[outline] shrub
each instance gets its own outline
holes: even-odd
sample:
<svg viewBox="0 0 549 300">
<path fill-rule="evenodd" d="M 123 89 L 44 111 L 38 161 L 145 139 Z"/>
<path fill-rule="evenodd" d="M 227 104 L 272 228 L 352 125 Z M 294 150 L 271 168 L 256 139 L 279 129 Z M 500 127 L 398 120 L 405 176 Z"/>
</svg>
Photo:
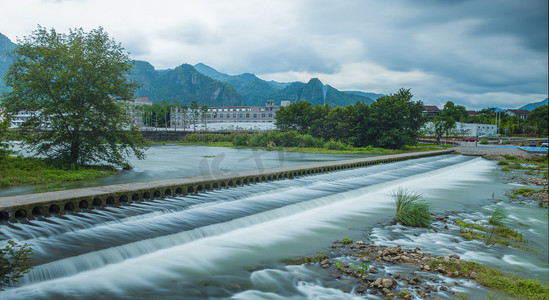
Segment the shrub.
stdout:
<svg viewBox="0 0 549 300">
<path fill-rule="evenodd" d="M 248 145 L 251 135 L 247 134 L 237 134 L 233 136 L 233 140 L 232 141 L 234 146 L 248 146 Z"/>
<path fill-rule="evenodd" d="M 484 138 L 482 140 L 481 138 L 480 144 L 488 144 L 488 140 Z"/>
<path fill-rule="evenodd" d="M 26 244 L 22 245 L 10 240 L 7 246 L 0 250 L 0 291 L 5 286 L 10 286 L 16 283 L 22 276 L 30 271 L 30 256 L 32 253 L 32 249 Z"/>
<path fill-rule="evenodd" d="M 348 148 L 349 146 L 343 143 L 332 139 L 326 143 L 325 142 L 324 148 L 331 150 L 344 150 Z"/>
<path fill-rule="evenodd" d="M 407 226 L 429 228 L 431 227 L 430 206 L 427 202 L 421 200 L 421 194 L 416 194 L 415 192 L 400 188 L 398 188 L 392 195 L 396 205 L 396 212 L 395 217 L 397 221 Z"/>
</svg>

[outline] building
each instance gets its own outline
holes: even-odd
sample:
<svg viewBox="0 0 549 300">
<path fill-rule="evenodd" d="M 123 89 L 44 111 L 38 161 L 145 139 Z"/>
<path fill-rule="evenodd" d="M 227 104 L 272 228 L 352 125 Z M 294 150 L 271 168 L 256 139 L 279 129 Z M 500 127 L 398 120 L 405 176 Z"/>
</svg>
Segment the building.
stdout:
<svg viewBox="0 0 549 300">
<path fill-rule="evenodd" d="M 206 124 L 225 123 L 274 123 L 276 111 L 280 108 L 273 100 L 267 100 L 264 106 L 241 106 L 219 107 L 209 107 L 205 114 Z M 197 115 L 193 115 L 193 112 L 189 109 L 186 111 L 182 111 L 177 107 L 171 108 L 171 117 L 170 128 L 191 128 L 193 125 L 193 119 L 196 124 L 204 123 L 203 112 L 199 109 Z"/>
<path fill-rule="evenodd" d="M 23 124 L 29 120 L 34 117 L 39 117 L 40 113 L 36 111 L 31 111 L 21 110 L 23 111 L 19 111 L 16 115 L 12 115 L 11 118 L 11 123 L 10 128 L 18 128 L 22 126 Z"/>
<path fill-rule="evenodd" d="M 439 116 L 440 112 L 439 108 L 436 106 L 424 106 L 423 115 L 427 117 L 428 119 L 432 119 L 438 116 Z"/>
<path fill-rule="evenodd" d="M 526 110 L 514 109 L 507 109 L 506 111 L 505 109 L 505 114 L 506 114 L 510 116 L 518 116 L 519 118 L 524 120 L 527 119 L 528 115 L 529 115 L 530 111 Z"/>
<path fill-rule="evenodd" d="M 456 126 L 454 128 L 450 133 L 451 136 L 474 137 L 493 137 L 497 136 L 497 126 L 495 125 L 488 124 L 466 123 L 456 122 Z M 423 129 L 426 136 L 435 136 L 434 124 L 433 122 L 429 122 L 424 125 Z"/>
</svg>

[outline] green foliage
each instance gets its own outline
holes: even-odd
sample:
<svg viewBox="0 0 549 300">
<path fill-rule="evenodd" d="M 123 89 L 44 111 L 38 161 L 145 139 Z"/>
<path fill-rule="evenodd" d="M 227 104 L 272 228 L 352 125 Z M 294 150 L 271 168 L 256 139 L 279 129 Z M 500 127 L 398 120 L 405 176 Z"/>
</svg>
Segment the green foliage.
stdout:
<svg viewBox="0 0 549 300">
<path fill-rule="evenodd" d="M 235 136 L 235 135 L 213 134 L 190 134 L 192 135 L 188 135 L 183 139 L 178 142 L 183 143 L 201 143 L 222 142 L 232 142 Z"/>
<path fill-rule="evenodd" d="M 9 132 L 10 120 L 9 116 L 3 120 L 0 124 L 0 162 L 6 158 L 11 152 L 10 150 L 10 146 L 7 142 L 9 137 Z"/>
<path fill-rule="evenodd" d="M 116 173 L 114 168 L 107 166 L 79 166 L 77 169 L 75 165 L 68 164 L 64 165 L 60 165 L 48 160 L 36 158 L 12 157 L 11 156 L 0 162 L 0 187 L 23 185 L 52 184 L 58 184 L 69 181 L 74 181 L 90 179 L 94 179 L 106 177 Z"/>
<path fill-rule="evenodd" d="M 293 260 L 290 260 L 286 261 L 286 264 L 291 265 L 299 265 L 307 263 L 319 263 L 323 260 L 328 258 L 325 254 L 321 252 L 319 255 L 312 257 L 305 257 Z"/>
<path fill-rule="evenodd" d="M 536 133 L 541 136 L 547 136 L 549 129 L 549 109 L 548 105 L 544 105 L 534 109 L 528 116 L 527 120 L 533 128 Z"/>
<path fill-rule="evenodd" d="M 337 269 L 342 272 L 345 270 L 344 265 L 342 264 L 343 263 L 337 262 L 334 264 Z"/>
<path fill-rule="evenodd" d="M 362 103 L 358 103 L 344 107 L 312 106 L 310 102 L 301 101 L 293 103 L 286 107 L 282 107 L 275 116 L 277 128 L 282 131 L 291 131 L 295 130 L 303 134 L 309 134 L 314 137 L 326 140 L 332 140 L 357 147 L 365 147 L 370 146 L 394 149 L 401 149 L 408 145 L 415 145 L 420 130 L 426 119 L 422 116 L 423 105 L 420 101 L 413 102 L 410 90 L 400 89 L 398 93 L 381 97 L 369 106 Z"/>
<path fill-rule="evenodd" d="M 21 245 L 13 241 L 9 240 L 8 245 L 1 249 L 0 250 L 0 291 L 6 286 L 11 286 L 17 283 L 22 276 L 30 271 L 31 267 L 31 261 L 32 249 L 26 244 Z"/>
<path fill-rule="evenodd" d="M 464 277 L 468 278 L 472 277 L 475 281 L 484 286 L 493 289 L 503 292 L 515 297 L 525 297 L 529 299 L 549 299 L 549 286 L 542 284 L 539 280 L 527 279 L 507 274 L 474 262 L 459 260 L 446 260 L 441 258 L 429 260 L 429 264 L 437 266 L 441 265 L 445 270 L 452 272 L 456 271 Z M 475 276 L 470 275 L 475 272 Z"/>
<path fill-rule="evenodd" d="M 487 143 L 488 145 L 488 140 L 485 138 L 484 138 L 480 140 L 480 144 L 486 145 Z"/>
<path fill-rule="evenodd" d="M 506 214 L 503 207 L 499 206 L 498 205 L 488 220 L 488 223 L 491 225 L 499 226 L 504 224 L 502 222 L 506 217 L 507 216 Z"/>
<path fill-rule="evenodd" d="M 361 274 L 364 275 L 368 274 L 369 266 L 365 264 L 360 264 L 362 265 L 355 266 L 351 266 L 351 268 L 357 271 Z"/>
<path fill-rule="evenodd" d="M 26 150 L 37 155 L 68 163 L 85 164 L 104 162 L 120 166 L 128 165 L 127 157 L 132 153 L 140 159 L 144 158 L 144 149 L 148 145 L 137 128 L 129 128 L 129 116 L 124 105 L 117 104 L 114 98 L 129 99 L 133 97 L 137 83 L 128 81 L 126 76 L 132 67 L 129 59 L 122 47 L 109 37 L 101 27 L 86 33 L 81 29 L 70 30 L 68 34 L 58 33 L 53 29 L 49 31 L 40 26 L 31 36 L 23 38 L 12 53 L 13 61 L 5 77 L 6 85 L 12 89 L 1 101 L 8 114 L 15 114 L 22 110 L 38 112 L 23 124 L 22 137 Z"/>
<path fill-rule="evenodd" d="M 343 238 L 341 242 L 344 244 L 350 244 L 354 242 L 352 239 L 344 238 Z"/>
<path fill-rule="evenodd" d="M 400 188 L 398 188 L 392 195 L 396 205 L 396 212 L 395 217 L 397 221 L 407 226 L 430 228 L 431 226 L 430 205 L 424 201 L 420 200 L 422 194 L 416 194 L 415 192 Z"/>
</svg>

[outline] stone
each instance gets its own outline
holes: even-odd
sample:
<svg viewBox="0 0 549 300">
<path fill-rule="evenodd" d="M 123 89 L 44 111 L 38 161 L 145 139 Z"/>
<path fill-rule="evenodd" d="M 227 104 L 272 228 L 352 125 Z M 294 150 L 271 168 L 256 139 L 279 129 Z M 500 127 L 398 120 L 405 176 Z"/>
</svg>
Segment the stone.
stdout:
<svg viewBox="0 0 549 300">
<path fill-rule="evenodd" d="M 449 256 L 456 259 L 460 259 L 460 256 L 456 254 L 452 254 L 454 255 Z"/>
<path fill-rule="evenodd" d="M 456 278 L 457 277 L 459 276 L 459 272 L 458 271 L 454 271 L 453 274 Z"/>
<path fill-rule="evenodd" d="M 469 277 L 473 279 L 474 279 L 478 278 L 478 274 L 477 273 L 473 271 L 473 273 L 472 271 Z"/>
<path fill-rule="evenodd" d="M 369 262 L 370 261 L 369 258 L 365 257 L 362 257 L 361 260 L 363 262 Z"/>
<path fill-rule="evenodd" d="M 389 288 L 393 286 L 393 280 L 389 278 L 384 278 L 381 280 L 381 284 L 386 288 Z"/>
<path fill-rule="evenodd" d="M 374 282 L 374 285 L 377 286 L 382 286 L 382 278 L 381 277 L 377 278 Z"/>
<path fill-rule="evenodd" d="M 431 267 L 427 264 L 423 266 L 423 269 L 426 271 L 430 271 L 431 269 Z"/>
<path fill-rule="evenodd" d="M 382 291 L 385 295 L 387 295 L 391 293 L 391 291 L 389 289 L 385 288 L 383 288 Z"/>
<path fill-rule="evenodd" d="M 359 287 L 358 285 L 355 291 L 358 293 L 363 293 L 367 290 L 366 289 L 363 285 L 359 285 Z"/>
</svg>

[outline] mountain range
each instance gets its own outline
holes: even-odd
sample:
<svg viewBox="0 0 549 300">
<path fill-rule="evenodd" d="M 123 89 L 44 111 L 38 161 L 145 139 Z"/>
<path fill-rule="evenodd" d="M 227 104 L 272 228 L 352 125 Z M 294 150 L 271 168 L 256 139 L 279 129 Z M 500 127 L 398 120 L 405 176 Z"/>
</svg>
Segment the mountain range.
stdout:
<svg viewBox="0 0 549 300">
<path fill-rule="evenodd" d="M 230 75 L 219 72 L 213 68 L 201 63 L 195 65 L 183 64 L 173 69 L 157 70 L 149 63 L 145 61 L 134 61 L 134 68 L 128 77 L 142 85 L 136 92 L 136 97 L 147 96 L 154 102 L 164 100 L 170 103 L 188 104 L 193 100 L 209 106 L 263 106 L 266 100 L 271 99 L 278 103 L 285 98 L 292 101 L 305 100 L 309 101 L 314 105 L 346 106 L 359 102 L 370 104 L 383 95 L 358 91 L 340 91 L 332 86 L 323 84 L 318 78 L 312 78 L 307 83 L 301 82 L 284 83 L 273 81 L 265 81 L 250 73 L 245 73 L 238 75 Z M 13 60 L 6 54 L 15 48 L 16 44 L 0 32 L 0 79 L 7 71 Z M 547 103 L 548 98 L 539 102 L 531 103 L 519 108 L 530 110 Z M 3 79 L 0 82 L 0 92 L 6 92 L 7 88 Z"/>
</svg>

